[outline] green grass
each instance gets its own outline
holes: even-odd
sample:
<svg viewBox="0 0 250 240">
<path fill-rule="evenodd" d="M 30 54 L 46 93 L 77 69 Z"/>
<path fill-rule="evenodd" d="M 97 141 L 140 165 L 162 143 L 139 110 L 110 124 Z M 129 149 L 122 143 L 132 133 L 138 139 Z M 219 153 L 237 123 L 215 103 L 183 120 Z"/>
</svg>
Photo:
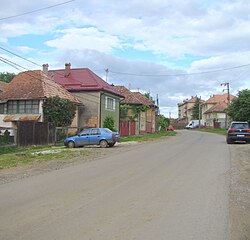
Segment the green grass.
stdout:
<svg viewBox="0 0 250 240">
<path fill-rule="evenodd" d="M 42 146 L 41 147 L 37 146 L 38 147 L 22 148 L 6 149 L 5 152 L 0 155 L 0 169 L 2 169 L 14 167 L 19 166 L 25 164 L 29 164 L 33 162 L 47 161 L 57 159 L 73 159 L 71 158 L 82 156 L 80 157 L 88 156 L 90 151 L 80 148 L 73 151 L 70 149 L 62 147 L 58 147 Z M 52 150 L 56 151 L 52 153 L 42 154 L 42 152 L 47 150 Z M 3 148 L 1 152 L 4 152 Z"/>
<path fill-rule="evenodd" d="M 214 133 L 218 134 L 225 135 L 227 134 L 227 130 L 225 129 L 218 129 L 210 128 L 212 129 L 208 128 L 203 128 L 199 129 L 194 129 L 196 130 L 204 132 Z"/>
<path fill-rule="evenodd" d="M 157 132 L 149 134 L 143 135 L 137 135 L 131 136 L 121 137 L 121 142 L 136 141 L 140 142 L 143 141 L 148 141 L 159 138 L 166 136 L 173 136 L 177 133 L 173 131 L 160 131 L 162 132 Z"/>
</svg>

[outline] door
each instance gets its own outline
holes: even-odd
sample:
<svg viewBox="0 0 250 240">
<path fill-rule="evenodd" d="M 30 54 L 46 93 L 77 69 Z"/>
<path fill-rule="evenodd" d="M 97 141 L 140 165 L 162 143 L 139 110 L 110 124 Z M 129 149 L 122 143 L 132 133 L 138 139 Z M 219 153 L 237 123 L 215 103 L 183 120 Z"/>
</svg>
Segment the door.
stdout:
<svg viewBox="0 0 250 240">
<path fill-rule="evenodd" d="M 79 146 L 88 145 L 89 143 L 89 137 L 90 131 L 89 129 L 85 129 L 81 132 L 80 133 L 78 137 L 76 140 L 76 145 Z"/>
<path fill-rule="evenodd" d="M 101 133 L 99 129 L 91 129 L 89 137 L 89 144 L 94 145 L 100 144 L 99 143 L 99 142 L 101 138 Z"/>
</svg>

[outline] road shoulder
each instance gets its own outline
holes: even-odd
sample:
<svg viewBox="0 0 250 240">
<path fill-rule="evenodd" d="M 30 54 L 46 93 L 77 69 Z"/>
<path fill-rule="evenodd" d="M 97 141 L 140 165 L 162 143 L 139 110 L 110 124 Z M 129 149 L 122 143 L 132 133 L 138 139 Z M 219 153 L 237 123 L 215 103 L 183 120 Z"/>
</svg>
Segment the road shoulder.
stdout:
<svg viewBox="0 0 250 240">
<path fill-rule="evenodd" d="M 230 198 L 231 234 L 231 240 L 246 240 L 250 239 L 250 144 L 234 144 L 229 146 L 231 155 L 231 168 L 230 173 L 231 177 L 230 190 Z"/>
</svg>

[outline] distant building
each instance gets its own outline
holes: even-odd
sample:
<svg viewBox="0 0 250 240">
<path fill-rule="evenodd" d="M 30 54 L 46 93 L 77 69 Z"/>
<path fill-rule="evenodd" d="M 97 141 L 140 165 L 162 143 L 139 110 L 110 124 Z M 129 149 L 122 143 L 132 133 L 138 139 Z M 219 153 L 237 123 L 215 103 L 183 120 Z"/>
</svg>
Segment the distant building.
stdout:
<svg viewBox="0 0 250 240">
<path fill-rule="evenodd" d="M 227 115 L 226 116 L 226 111 L 228 107 L 228 101 L 232 101 L 235 97 L 236 96 L 225 94 L 218 94 L 212 96 L 206 101 L 202 104 L 202 118 L 204 121 L 207 127 L 220 128 L 226 128 L 229 122 L 229 119 Z"/>
<path fill-rule="evenodd" d="M 192 108 L 193 108 L 196 101 L 198 97 L 196 96 L 191 96 L 191 98 L 189 99 L 183 100 L 183 102 L 182 103 L 178 103 L 178 120 L 181 121 L 188 123 L 189 122 L 192 120 Z"/>
</svg>

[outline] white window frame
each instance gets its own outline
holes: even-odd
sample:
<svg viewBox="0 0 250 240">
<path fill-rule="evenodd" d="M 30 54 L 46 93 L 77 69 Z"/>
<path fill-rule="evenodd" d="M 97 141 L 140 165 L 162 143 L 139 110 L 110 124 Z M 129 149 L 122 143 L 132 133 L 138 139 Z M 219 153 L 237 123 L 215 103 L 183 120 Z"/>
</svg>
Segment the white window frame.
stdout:
<svg viewBox="0 0 250 240">
<path fill-rule="evenodd" d="M 106 96 L 105 99 L 105 108 L 106 110 L 115 111 L 115 105 L 116 103 L 114 98 Z"/>
</svg>

